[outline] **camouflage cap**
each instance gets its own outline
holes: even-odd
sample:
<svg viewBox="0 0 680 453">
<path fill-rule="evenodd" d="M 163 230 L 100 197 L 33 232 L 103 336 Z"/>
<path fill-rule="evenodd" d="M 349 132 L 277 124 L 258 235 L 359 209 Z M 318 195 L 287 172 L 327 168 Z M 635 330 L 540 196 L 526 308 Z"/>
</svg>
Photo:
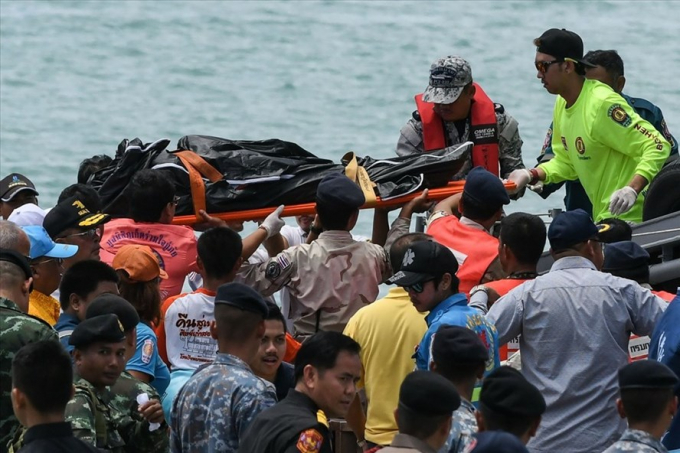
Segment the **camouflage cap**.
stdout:
<svg viewBox="0 0 680 453">
<path fill-rule="evenodd" d="M 455 102 L 460 95 L 464 87 L 472 82 L 472 77 L 471 68 L 468 62 L 460 57 L 454 56 L 449 56 L 436 60 L 431 66 L 429 84 L 423 95 L 423 101 L 426 102 L 442 104 L 449 104 Z"/>
</svg>

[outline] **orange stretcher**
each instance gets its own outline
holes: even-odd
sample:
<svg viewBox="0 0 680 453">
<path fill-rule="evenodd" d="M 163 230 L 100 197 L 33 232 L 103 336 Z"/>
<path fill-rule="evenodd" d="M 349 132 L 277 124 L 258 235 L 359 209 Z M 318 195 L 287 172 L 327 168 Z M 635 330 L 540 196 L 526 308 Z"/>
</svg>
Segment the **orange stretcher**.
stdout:
<svg viewBox="0 0 680 453">
<path fill-rule="evenodd" d="M 277 206 L 263 208 L 231 212 L 217 213 L 210 213 L 210 215 L 228 222 L 237 222 L 263 219 L 277 208 Z M 446 186 L 438 188 L 429 189 L 428 198 L 430 200 L 437 201 L 442 200 L 452 195 L 462 192 L 465 181 L 452 181 Z M 422 194 L 422 190 L 421 191 L 384 201 L 377 197 L 376 202 L 364 205 L 361 209 L 366 209 L 378 207 L 383 208 L 393 207 L 402 205 Z M 315 215 L 315 202 L 292 205 L 286 205 L 281 215 L 282 217 L 304 215 Z M 175 216 L 173 220 L 173 224 L 184 225 L 192 225 L 203 221 L 195 215 L 185 215 L 183 216 Z M 516 184 L 509 182 L 504 182 L 505 190 L 512 190 L 516 188 Z"/>
</svg>

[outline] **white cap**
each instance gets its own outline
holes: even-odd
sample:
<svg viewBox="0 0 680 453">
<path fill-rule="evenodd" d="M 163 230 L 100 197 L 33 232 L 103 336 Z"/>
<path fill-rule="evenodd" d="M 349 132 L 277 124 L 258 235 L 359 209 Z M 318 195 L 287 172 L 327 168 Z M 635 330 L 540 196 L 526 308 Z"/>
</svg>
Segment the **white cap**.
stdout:
<svg viewBox="0 0 680 453">
<path fill-rule="evenodd" d="M 32 203 L 28 203 L 16 208 L 10 215 L 7 220 L 12 222 L 20 226 L 42 226 L 46 213 L 43 209 Z"/>
</svg>

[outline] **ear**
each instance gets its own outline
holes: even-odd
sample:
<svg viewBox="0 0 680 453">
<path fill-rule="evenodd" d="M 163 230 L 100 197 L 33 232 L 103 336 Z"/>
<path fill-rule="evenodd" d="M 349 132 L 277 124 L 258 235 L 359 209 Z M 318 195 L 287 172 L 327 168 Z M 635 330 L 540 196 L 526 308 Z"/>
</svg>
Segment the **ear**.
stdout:
<svg viewBox="0 0 680 453">
<path fill-rule="evenodd" d="M 669 414 L 673 417 L 677 414 L 678 410 L 678 398 L 676 395 L 669 404 Z"/>
<path fill-rule="evenodd" d="M 445 422 L 441 424 L 438 430 L 439 434 L 443 437 L 447 438 L 449 433 L 450 433 L 453 420 L 453 417 L 448 417 Z"/>
<path fill-rule="evenodd" d="M 627 415 L 621 399 L 622 398 L 618 398 L 616 401 L 617 410 L 619 414 L 619 416 L 623 419 L 627 418 Z"/>
<path fill-rule="evenodd" d="M 72 292 L 69 296 L 69 307 L 73 309 L 74 311 L 78 311 L 80 303 L 80 299 L 78 295 Z"/>
<path fill-rule="evenodd" d="M 432 360 L 431 359 L 429 366 L 430 371 L 433 372 L 437 372 L 437 368 L 436 363 Z"/>
<path fill-rule="evenodd" d="M 477 422 L 478 428 L 478 432 L 483 432 L 487 430 L 485 424 L 484 418 L 479 410 L 476 410 L 474 414 Z"/>
<path fill-rule="evenodd" d="M 79 365 L 82 360 L 82 354 L 83 354 L 81 350 L 77 348 L 74 348 L 72 352 L 73 360 L 76 365 Z"/>
<path fill-rule="evenodd" d="M 11 391 L 11 400 L 13 407 L 15 410 L 19 409 L 23 409 L 26 405 L 26 399 L 25 394 L 15 387 L 13 387 Z"/>
<path fill-rule="evenodd" d="M 358 220 L 359 214 L 359 210 L 357 209 L 350 217 L 348 221 L 347 228 L 349 230 L 353 229 L 355 226 Z"/>
<path fill-rule="evenodd" d="M 236 261 L 233 268 L 232 269 L 232 273 L 237 273 L 241 266 L 242 266 L 243 262 L 244 261 L 242 256 L 236 260 Z"/>
<path fill-rule="evenodd" d="M 473 84 L 472 83 L 469 89 L 469 93 L 470 97 L 474 97 L 474 96 L 476 93 L 476 86 Z"/>
<path fill-rule="evenodd" d="M 479 368 L 476 375 L 477 379 L 480 380 L 482 379 L 486 370 L 486 364 L 482 364 Z"/>
<path fill-rule="evenodd" d="M 266 327 L 265 322 L 263 319 L 258 325 L 257 331 L 256 332 L 257 334 L 257 338 L 262 338 L 264 335 L 266 331 Z"/>
<path fill-rule="evenodd" d="M 215 319 L 211 323 L 209 328 L 210 330 L 211 337 L 216 340 L 218 339 L 218 332 Z"/>
<path fill-rule="evenodd" d="M 318 374 L 318 370 L 309 364 L 304 367 L 303 372 L 303 381 L 306 387 L 313 389 L 316 387 L 316 381 Z"/>
<path fill-rule="evenodd" d="M 619 76 L 616 82 L 616 88 L 617 93 L 621 93 L 622 92 L 626 82 L 625 76 Z"/>
<path fill-rule="evenodd" d="M 22 294 L 30 294 L 32 283 L 33 285 L 33 277 L 30 278 L 24 281 L 21 288 Z"/>
<path fill-rule="evenodd" d="M 204 269 L 205 269 L 201 259 L 200 256 L 197 256 L 197 260 L 196 261 L 197 267 L 199 270 L 200 271 L 204 271 Z"/>
<path fill-rule="evenodd" d="M 452 278 L 451 274 L 448 273 L 444 273 L 441 279 L 439 286 L 439 288 L 443 290 L 447 290 L 451 288 Z"/>
<path fill-rule="evenodd" d="M 464 206 L 463 197 L 461 196 L 458 202 L 458 206 L 457 209 L 461 216 L 464 215 Z"/>
</svg>

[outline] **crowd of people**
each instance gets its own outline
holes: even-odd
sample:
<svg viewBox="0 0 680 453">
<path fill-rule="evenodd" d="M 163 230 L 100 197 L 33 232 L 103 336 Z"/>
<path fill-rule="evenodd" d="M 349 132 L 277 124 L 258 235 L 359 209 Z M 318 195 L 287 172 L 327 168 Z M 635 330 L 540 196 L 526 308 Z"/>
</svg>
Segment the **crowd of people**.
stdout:
<svg viewBox="0 0 680 453">
<path fill-rule="evenodd" d="M 52 209 L 39 208 L 37 189 L 28 177 L 13 172 L 0 181 L 0 452 L 150 452 L 335 453 L 341 432 L 332 424 L 344 419 L 362 452 L 661 452 L 680 448 L 680 416 L 676 416 L 680 389 L 680 296 L 650 286 L 648 253 L 633 241 L 629 222 L 640 222 L 643 191 L 666 161 L 678 153 L 659 109 L 645 100 L 623 96 L 623 63 L 614 51 L 583 52 L 583 41 L 573 31 L 550 29 L 535 40 L 537 74 L 547 91 L 558 96 L 553 120 L 538 167 L 524 168 L 518 123 L 473 81 L 470 65 L 460 57 L 439 58 L 431 67 L 428 89 L 416 96 L 417 109 L 401 133 L 396 152 L 401 155 L 432 151 L 472 141 L 472 150 L 455 179 L 465 179 L 462 193 L 434 203 L 426 191 L 403 206 L 390 226 L 388 210 L 376 207 L 372 241 L 352 236 L 365 196 L 357 184 L 340 173 L 324 177 L 316 190 L 316 216 L 296 216 L 296 225 L 285 225 L 280 206 L 242 239 L 243 224 L 228 223 L 201 211 L 201 223 L 191 227 L 172 224 L 178 200 L 173 182 L 154 169 L 137 171 L 126 188 L 129 217 L 111 218 L 90 183 L 94 173 L 111 163 L 104 155 L 82 162 L 77 183 L 64 189 Z M 547 195 L 568 180 L 567 211 L 556 216 L 547 229 L 541 217 L 519 212 L 506 215 L 504 208 L 528 189 Z M 547 242 L 555 264 L 542 276 L 536 268 Z M 649 357 L 630 357 L 631 336 L 649 346 Z M 426 232 L 410 231 L 415 213 L 427 213 Z M 382 282 L 393 285 L 385 297 L 378 299 Z M 500 178 L 516 184 L 510 194 Z"/>
</svg>

